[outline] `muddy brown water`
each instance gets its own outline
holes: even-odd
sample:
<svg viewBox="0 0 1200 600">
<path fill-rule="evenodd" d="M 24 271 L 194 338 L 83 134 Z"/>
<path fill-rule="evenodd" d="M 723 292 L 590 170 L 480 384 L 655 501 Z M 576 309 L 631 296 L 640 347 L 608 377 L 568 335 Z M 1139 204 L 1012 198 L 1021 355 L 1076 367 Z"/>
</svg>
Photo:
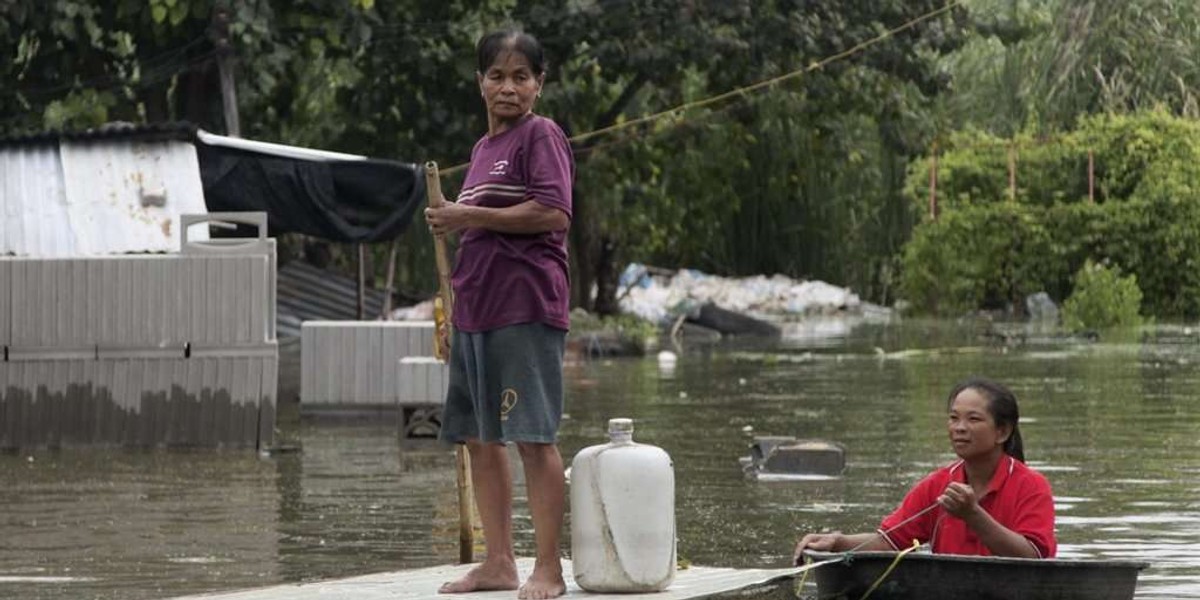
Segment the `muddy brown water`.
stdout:
<svg viewBox="0 0 1200 600">
<path fill-rule="evenodd" d="M 873 529 L 915 480 L 952 456 L 944 431 L 944 397 L 955 381 L 973 373 L 986 374 L 1010 384 L 1021 402 L 1027 458 L 1054 486 L 1061 557 L 1139 559 L 1153 564 L 1139 578 L 1138 598 L 1200 598 L 1200 328 L 1161 326 L 1133 337 L 1095 343 L 1016 331 L 1007 347 L 972 324 L 911 322 L 900 325 L 810 328 L 832 338 L 790 337 L 775 345 L 731 344 L 686 347 L 673 370 L 663 370 L 654 358 L 592 360 L 569 365 L 567 414 L 561 444 L 565 458 L 604 438 L 605 419 L 621 415 L 636 419 L 635 439 L 661 446 L 672 455 L 676 466 L 679 555 L 695 564 L 740 567 L 785 567 L 798 534 L 818 529 Z M 458 557 L 452 453 L 430 442 L 399 442 L 391 417 L 346 421 L 300 419 L 294 403 L 283 402 L 280 414 L 280 439 L 301 449 L 264 458 L 246 451 L 59 450 L 0 454 L 0 598 L 90 599 L 97 598 L 148 599 L 450 563 Z M 846 448 L 848 470 L 838 480 L 759 483 L 744 479 L 736 458 L 747 453 L 748 431 L 834 440 Z M 518 486 L 515 524 L 518 553 L 532 554 L 531 524 Z"/>
</svg>

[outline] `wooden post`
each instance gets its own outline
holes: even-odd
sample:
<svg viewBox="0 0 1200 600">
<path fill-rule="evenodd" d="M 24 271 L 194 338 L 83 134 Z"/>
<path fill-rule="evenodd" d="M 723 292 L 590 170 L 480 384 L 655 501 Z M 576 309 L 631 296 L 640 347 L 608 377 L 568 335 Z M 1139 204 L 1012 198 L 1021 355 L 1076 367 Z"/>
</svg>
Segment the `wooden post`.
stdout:
<svg viewBox="0 0 1200 600">
<path fill-rule="evenodd" d="M 365 248 L 364 244 L 360 243 L 356 245 L 357 249 L 357 320 L 363 320 L 366 314 L 365 307 L 365 280 L 366 276 L 365 263 Z"/>
<path fill-rule="evenodd" d="M 458 504 L 460 524 L 459 531 L 459 559 L 461 564 L 467 564 L 473 562 L 474 539 L 474 510 L 473 505 L 474 499 L 469 454 L 465 444 L 457 444 L 456 452 Z"/>
<path fill-rule="evenodd" d="M 228 39 L 229 11 L 228 7 L 221 3 L 213 11 L 210 35 L 212 36 L 216 50 L 216 57 L 221 90 L 223 111 L 227 135 L 234 137 L 240 137 L 240 122 L 237 104 L 236 91 L 232 62 L 233 54 L 232 47 Z"/>
<path fill-rule="evenodd" d="M 938 163 L 938 143 L 936 139 L 932 142 L 931 153 L 930 185 L 929 208 L 929 213 L 932 220 L 936 221 L 938 216 L 937 197 Z"/>
<path fill-rule="evenodd" d="M 392 320 L 391 316 L 392 310 L 392 298 L 394 291 L 394 285 L 396 264 L 399 244 L 399 236 L 392 243 L 389 252 L 387 267 L 387 273 L 385 283 L 385 296 L 383 302 L 383 308 L 381 318 L 384 320 Z"/>
<path fill-rule="evenodd" d="M 1015 201 L 1017 196 L 1016 179 L 1016 154 L 1015 143 L 1010 143 L 1008 150 L 1009 191 L 1009 201 Z"/>
<path fill-rule="evenodd" d="M 1088 195 L 1089 203 L 1095 204 L 1094 191 L 1094 151 L 1089 149 L 1088 154 Z"/>
</svg>

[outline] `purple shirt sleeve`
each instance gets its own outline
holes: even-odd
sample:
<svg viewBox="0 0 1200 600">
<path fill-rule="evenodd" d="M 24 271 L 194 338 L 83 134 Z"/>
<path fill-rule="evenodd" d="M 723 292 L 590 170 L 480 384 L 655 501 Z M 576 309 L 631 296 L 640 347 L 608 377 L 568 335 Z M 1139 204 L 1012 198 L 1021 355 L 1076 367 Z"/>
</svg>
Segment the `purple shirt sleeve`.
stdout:
<svg viewBox="0 0 1200 600">
<path fill-rule="evenodd" d="M 525 165 L 525 178 L 528 196 L 543 205 L 562 210 L 570 219 L 572 215 L 572 190 L 571 185 L 574 169 L 570 146 L 562 131 L 551 121 L 545 120 L 538 123 L 538 130 L 534 134 L 528 148 L 529 153 Z"/>
</svg>

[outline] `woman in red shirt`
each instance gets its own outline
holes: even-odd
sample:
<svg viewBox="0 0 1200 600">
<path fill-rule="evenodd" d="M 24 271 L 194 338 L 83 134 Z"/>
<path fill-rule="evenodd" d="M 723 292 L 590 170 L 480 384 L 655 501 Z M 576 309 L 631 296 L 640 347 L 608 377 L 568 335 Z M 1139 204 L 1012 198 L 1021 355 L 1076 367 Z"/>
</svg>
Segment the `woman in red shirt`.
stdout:
<svg viewBox="0 0 1200 600">
<path fill-rule="evenodd" d="M 794 558 L 799 565 L 804 549 L 838 552 L 852 550 L 875 551 L 898 550 L 918 543 L 929 543 L 934 553 L 1033 558 L 1050 558 L 1056 555 L 1053 500 L 1050 486 L 1044 477 L 1024 464 L 1017 400 L 1011 391 L 996 382 L 980 378 L 958 384 L 948 397 L 948 434 L 959 460 L 928 475 L 911 490 L 897 509 L 883 520 L 876 533 L 844 534 L 839 532 L 805 535 L 796 546 Z"/>
</svg>

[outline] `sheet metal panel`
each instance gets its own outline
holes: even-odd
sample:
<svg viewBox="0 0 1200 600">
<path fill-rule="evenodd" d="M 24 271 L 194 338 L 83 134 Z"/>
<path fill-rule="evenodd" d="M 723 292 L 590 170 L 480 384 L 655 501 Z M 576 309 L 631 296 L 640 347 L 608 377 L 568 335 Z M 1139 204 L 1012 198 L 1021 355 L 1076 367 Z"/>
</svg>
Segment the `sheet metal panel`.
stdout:
<svg viewBox="0 0 1200 600">
<path fill-rule="evenodd" d="M 118 257 L 98 259 L 0 260 L 7 283 L 0 306 L 6 306 L 4 323 L 0 330 L 14 346 L 74 348 L 84 346 L 162 346 L 188 343 L 246 345 L 266 342 L 271 331 L 269 257 L 265 256 L 178 256 Z"/>
<path fill-rule="evenodd" d="M 254 446 L 273 442 L 279 352 L 272 336 L 273 273 L 269 271 L 275 244 L 267 239 L 250 255 L 229 252 L 60 259 L 0 258 L 0 338 L 8 347 L 10 361 L 0 363 L 0 448 L 89 444 L 149 446 Z"/>
<path fill-rule="evenodd" d="M 108 141 L 45 143 L 26 145 L 7 145 L 0 149 L 0 228 L 0 254 L 35 257 L 64 257 L 142 252 L 168 252 L 179 248 L 179 214 L 206 212 L 195 147 L 187 141 L 133 141 L 116 139 Z M 153 205 L 161 198 L 162 206 Z M 207 230 L 197 237 L 207 237 Z"/>
<path fill-rule="evenodd" d="M 31 146 L 16 146 L 0 149 L 0 255 L 56 256 L 73 255 L 76 249 L 68 214 L 64 177 L 57 144 L 40 144 Z"/>
<path fill-rule="evenodd" d="M 270 296 L 269 256 L 182 256 L 188 267 L 184 272 L 191 308 L 188 318 L 188 339 L 196 343 L 211 344 L 216 343 L 239 344 L 260 343 L 268 341 L 270 308 L 265 304 Z"/>
<path fill-rule="evenodd" d="M 0 362 L 0 448 L 101 445 L 114 446 L 145 446 L 262 447 L 273 442 L 277 358 L 260 353 L 248 356 L 217 356 L 188 359 L 176 358 L 140 358 L 28 360 Z"/>
<path fill-rule="evenodd" d="M 0 261 L 0 346 L 11 345 L 12 325 L 12 300 L 14 293 L 12 276 L 13 262 Z M 4 351 L 0 347 L 0 352 Z"/>
<path fill-rule="evenodd" d="M 433 357 L 405 357 L 398 362 L 397 392 L 396 390 L 397 401 L 401 405 L 444 404 L 449 381 L 449 366 Z"/>
<path fill-rule="evenodd" d="M 406 357 L 431 355 L 433 348 L 433 323 L 428 321 L 416 322 L 354 321 L 305 321 L 301 329 L 301 403 L 326 405 L 395 406 L 399 388 L 397 361 Z"/>
<path fill-rule="evenodd" d="M 96 255 L 135 252 L 172 252 L 180 247 L 179 214 L 206 212 L 196 152 L 193 144 L 182 141 L 165 141 L 115 140 L 111 142 L 79 142 L 63 141 L 60 145 L 63 183 L 75 246 L 72 253 L 41 254 L 47 256 Z"/>
<path fill-rule="evenodd" d="M 261 373 L 259 392 L 258 430 L 257 434 L 258 448 L 267 448 L 276 446 L 274 433 L 277 413 L 277 406 L 279 371 L 279 361 L 277 350 L 275 356 L 261 358 L 259 373 Z"/>
</svg>

